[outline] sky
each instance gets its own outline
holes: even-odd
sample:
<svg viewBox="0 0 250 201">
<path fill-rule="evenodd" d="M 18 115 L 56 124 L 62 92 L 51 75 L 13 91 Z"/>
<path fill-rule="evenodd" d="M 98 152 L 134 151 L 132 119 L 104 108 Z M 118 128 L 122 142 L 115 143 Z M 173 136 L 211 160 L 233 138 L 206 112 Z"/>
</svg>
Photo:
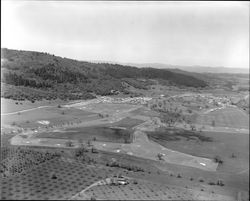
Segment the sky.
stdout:
<svg viewBox="0 0 250 201">
<path fill-rule="evenodd" d="M 1 47 L 13 49 L 46 52 L 60 56 L 79 60 L 92 61 L 109 61 L 126 63 L 158 63 L 189 66 L 193 65 L 208 66 L 214 67 L 219 66 L 238 68 L 249 68 L 249 2 L 240 2 L 228 1 L 218 2 L 214 1 L 206 2 L 177 2 L 165 1 L 153 2 L 97 1 L 92 2 L 84 1 L 11 1 L 3 0 L 1 8 Z"/>
</svg>

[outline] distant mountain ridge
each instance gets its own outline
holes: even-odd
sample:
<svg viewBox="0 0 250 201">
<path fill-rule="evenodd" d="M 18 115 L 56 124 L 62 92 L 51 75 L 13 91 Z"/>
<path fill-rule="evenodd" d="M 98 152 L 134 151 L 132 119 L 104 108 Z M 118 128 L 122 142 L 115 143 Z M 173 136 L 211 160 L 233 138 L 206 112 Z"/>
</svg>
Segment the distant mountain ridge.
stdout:
<svg viewBox="0 0 250 201">
<path fill-rule="evenodd" d="M 108 61 L 108 63 L 116 64 L 127 65 L 133 66 L 141 68 L 144 67 L 148 67 L 162 69 L 178 69 L 190 72 L 201 73 L 219 73 L 238 74 L 249 74 L 249 69 L 245 68 L 235 68 L 223 67 L 217 66 L 219 67 L 200 66 L 188 66 L 176 65 L 157 63 L 123 63 Z M 92 62 L 97 62 L 98 64 L 98 61 L 94 61 Z M 99 62 L 101 62 L 100 60 Z"/>
</svg>

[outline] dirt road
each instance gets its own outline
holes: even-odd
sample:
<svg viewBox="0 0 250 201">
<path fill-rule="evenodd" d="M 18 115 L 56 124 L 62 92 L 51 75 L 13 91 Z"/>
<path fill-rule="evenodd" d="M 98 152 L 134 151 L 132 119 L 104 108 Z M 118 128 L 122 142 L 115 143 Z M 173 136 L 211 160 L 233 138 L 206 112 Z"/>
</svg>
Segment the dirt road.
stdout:
<svg viewBox="0 0 250 201">
<path fill-rule="evenodd" d="M 40 109 L 48 107 L 56 107 L 54 106 L 39 106 L 39 107 L 28 109 L 14 112 L 8 113 L 2 113 L 4 114 L 1 113 L 2 116 L 7 115 L 11 115 L 21 113 L 30 111 L 38 109 Z"/>
</svg>

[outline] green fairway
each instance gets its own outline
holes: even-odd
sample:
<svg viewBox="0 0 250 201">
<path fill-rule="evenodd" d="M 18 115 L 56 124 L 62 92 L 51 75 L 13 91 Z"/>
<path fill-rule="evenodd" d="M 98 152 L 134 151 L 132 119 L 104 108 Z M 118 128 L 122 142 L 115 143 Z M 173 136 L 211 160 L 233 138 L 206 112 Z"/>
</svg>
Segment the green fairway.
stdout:
<svg viewBox="0 0 250 201">
<path fill-rule="evenodd" d="M 149 138 L 154 141 L 168 148 L 185 153 L 200 157 L 204 157 L 213 159 L 215 156 L 219 156 L 222 160 L 223 164 L 218 166 L 217 171 L 233 173 L 241 172 L 249 168 L 249 135 L 245 134 L 232 133 L 214 132 L 202 132 L 200 137 L 193 135 L 189 135 L 189 132 L 185 132 L 187 133 L 181 137 L 179 136 L 178 132 L 171 135 L 159 133 L 151 133 Z M 180 138 L 174 141 L 173 137 Z M 235 158 L 231 157 L 234 153 Z M 210 140 L 203 140 L 208 139 Z"/>
</svg>

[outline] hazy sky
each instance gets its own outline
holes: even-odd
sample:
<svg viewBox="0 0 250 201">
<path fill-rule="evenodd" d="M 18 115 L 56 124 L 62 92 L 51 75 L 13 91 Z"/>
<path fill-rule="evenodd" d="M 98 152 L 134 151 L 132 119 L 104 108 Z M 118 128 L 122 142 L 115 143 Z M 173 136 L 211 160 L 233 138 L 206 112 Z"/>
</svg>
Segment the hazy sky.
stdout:
<svg viewBox="0 0 250 201">
<path fill-rule="evenodd" d="M 124 62 L 146 63 L 150 62 L 180 65 L 194 65 L 217 66 L 249 68 L 249 2 L 121 2 L 90 2 L 78 1 L 70 2 L 62 1 L 58 2 L 54 1 L 2 1 L 1 23 L 2 47 L 47 52 L 60 56 L 82 60 L 100 60 Z"/>
</svg>

